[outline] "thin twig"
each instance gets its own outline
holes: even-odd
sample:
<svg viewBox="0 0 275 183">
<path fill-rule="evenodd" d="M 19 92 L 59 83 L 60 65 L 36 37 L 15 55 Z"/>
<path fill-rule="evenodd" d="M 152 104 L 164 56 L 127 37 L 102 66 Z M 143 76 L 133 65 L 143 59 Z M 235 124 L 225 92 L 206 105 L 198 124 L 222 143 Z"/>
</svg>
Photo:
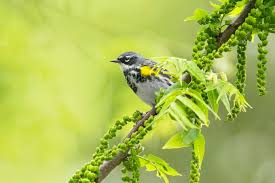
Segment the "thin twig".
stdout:
<svg viewBox="0 0 275 183">
<path fill-rule="evenodd" d="M 245 19 L 248 15 L 251 9 L 255 7 L 255 4 L 256 0 L 251 0 L 250 2 L 246 4 L 246 5 L 240 14 L 236 19 L 236 20 L 231 23 L 223 32 L 218 35 L 217 40 L 217 44 L 219 48 L 223 43 L 224 43 L 228 41 L 232 34 L 236 33 L 235 32 L 238 28 L 245 20 Z"/>
<path fill-rule="evenodd" d="M 223 43 L 227 42 L 231 35 L 235 33 L 235 32 L 238 28 L 245 20 L 245 19 L 248 15 L 251 9 L 254 8 L 256 0 L 251 0 L 245 7 L 237 19 L 226 28 L 217 38 L 217 44 L 219 48 Z M 128 151 L 124 153 L 120 153 L 114 157 L 114 159 L 109 161 L 105 161 L 100 167 L 100 173 L 96 183 L 98 183 L 102 182 L 109 174 L 112 170 L 116 167 L 127 157 L 128 153 Z M 152 108 L 152 110 L 148 111 L 143 117 L 132 129 L 127 136 L 129 139 L 133 133 L 137 131 L 140 126 L 143 126 L 145 121 L 151 116 L 157 115 L 156 114 L 155 108 Z"/>
<path fill-rule="evenodd" d="M 97 180 L 97 183 L 99 183 L 104 180 L 105 177 L 108 176 L 111 171 L 117 166 L 127 157 L 129 149 L 124 153 L 119 152 L 113 159 L 109 161 L 105 161 L 100 167 L 100 172 L 99 176 Z M 127 138 L 130 138 L 132 134 L 136 132 L 140 126 L 143 126 L 145 121 L 151 116 L 152 116 L 156 115 L 156 111 L 154 107 L 144 115 L 141 120 L 136 123 L 136 124 L 131 130 L 127 136 Z"/>
</svg>

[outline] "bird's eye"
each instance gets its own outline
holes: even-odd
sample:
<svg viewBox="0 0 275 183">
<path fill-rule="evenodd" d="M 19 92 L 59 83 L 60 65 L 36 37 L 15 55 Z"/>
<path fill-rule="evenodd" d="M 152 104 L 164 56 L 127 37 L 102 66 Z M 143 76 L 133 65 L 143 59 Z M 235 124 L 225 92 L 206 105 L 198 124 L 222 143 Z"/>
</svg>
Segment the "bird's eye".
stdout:
<svg viewBox="0 0 275 183">
<path fill-rule="evenodd" d="M 131 58 L 129 56 L 125 56 L 121 58 L 121 61 L 125 63 L 130 61 Z"/>
<path fill-rule="evenodd" d="M 123 62 L 129 62 L 131 57 L 127 56 L 125 56 L 123 60 L 125 61 Z"/>
</svg>

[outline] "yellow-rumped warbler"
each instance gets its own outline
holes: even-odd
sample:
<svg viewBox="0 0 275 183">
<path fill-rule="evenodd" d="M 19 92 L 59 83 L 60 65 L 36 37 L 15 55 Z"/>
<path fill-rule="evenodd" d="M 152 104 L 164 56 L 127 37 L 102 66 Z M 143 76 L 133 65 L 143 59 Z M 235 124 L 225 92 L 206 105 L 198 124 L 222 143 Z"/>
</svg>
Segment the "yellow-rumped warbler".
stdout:
<svg viewBox="0 0 275 183">
<path fill-rule="evenodd" d="M 110 62 L 118 63 L 121 67 L 128 84 L 133 91 L 146 103 L 152 106 L 156 105 L 155 104 L 156 92 L 158 92 L 161 88 L 166 89 L 172 85 L 171 77 L 167 74 L 166 70 L 163 69 L 159 71 L 156 71 L 156 68 L 153 68 L 157 63 L 152 60 L 146 58 L 134 52 L 125 52 L 119 56 L 116 60 Z"/>
</svg>

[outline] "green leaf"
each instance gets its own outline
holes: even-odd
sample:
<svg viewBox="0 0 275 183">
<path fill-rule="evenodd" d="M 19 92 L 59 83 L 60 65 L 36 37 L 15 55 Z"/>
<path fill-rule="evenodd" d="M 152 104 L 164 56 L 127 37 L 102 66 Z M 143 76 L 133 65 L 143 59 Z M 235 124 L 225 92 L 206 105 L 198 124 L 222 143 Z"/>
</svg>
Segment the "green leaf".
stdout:
<svg viewBox="0 0 275 183">
<path fill-rule="evenodd" d="M 188 131 L 184 131 L 179 132 L 170 138 L 163 147 L 163 149 L 174 149 L 186 147 L 190 147 L 195 140 L 199 137 L 200 131 L 199 129 L 191 129 Z"/>
<path fill-rule="evenodd" d="M 267 7 L 274 6 L 275 6 L 275 0 L 270 0 L 266 5 Z"/>
<path fill-rule="evenodd" d="M 144 167 L 149 163 L 148 160 L 147 160 L 143 158 L 139 158 L 140 167 Z"/>
<path fill-rule="evenodd" d="M 195 20 L 195 21 L 199 20 L 209 14 L 208 13 L 207 11 L 203 9 L 197 8 L 194 12 L 193 14 L 194 15 L 186 18 L 185 19 L 184 21 L 190 21 Z"/>
<path fill-rule="evenodd" d="M 204 91 L 209 92 L 215 90 L 218 92 L 218 96 L 216 102 L 217 103 L 221 100 L 225 107 L 228 112 L 230 113 L 231 109 L 230 111 L 230 104 L 227 94 L 229 87 L 227 85 L 228 82 L 220 80 L 219 80 L 215 83 L 210 83 L 205 87 L 208 88 Z"/>
<path fill-rule="evenodd" d="M 231 113 L 230 104 L 229 100 L 233 101 L 231 99 L 233 95 L 235 96 L 234 101 L 234 103 L 238 103 L 240 107 L 241 111 L 245 112 L 247 107 L 251 107 L 247 102 L 244 97 L 234 85 L 227 81 L 218 79 L 215 83 L 207 83 L 207 87 L 206 91 L 208 92 L 212 91 L 217 90 L 218 94 L 217 101 L 217 103 L 221 100 L 229 114 Z M 213 101 L 210 103 L 214 103 Z"/>
<path fill-rule="evenodd" d="M 229 113 L 231 112 L 230 107 L 230 103 L 227 95 L 226 94 L 226 93 L 222 95 L 219 93 L 221 93 L 221 89 L 219 88 L 217 88 L 217 90 L 219 94 L 217 101 L 218 103 L 219 99 L 220 98 L 226 109 Z"/>
<path fill-rule="evenodd" d="M 275 12 L 273 12 L 271 18 L 269 26 L 269 32 L 274 33 L 275 33 Z"/>
<path fill-rule="evenodd" d="M 182 106 L 176 102 L 173 102 L 171 105 L 170 109 L 174 112 L 174 114 L 178 116 L 177 118 L 180 120 L 178 121 L 181 125 L 181 126 L 185 127 L 186 126 L 190 128 L 199 128 L 196 126 L 189 120 L 187 115 Z"/>
<path fill-rule="evenodd" d="M 199 129 L 190 129 L 184 137 L 183 139 L 183 143 L 186 144 L 192 144 L 197 138 L 200 132 Z"/>
<path fill-rule="evenodd" d="M 217 81 L 215 83 L 213 82 L 207 83 L 205 92 L 209 92 L 210 91 L 215 90 L 222 85 L 221 84 L 221 83 Z"/>
<path fill-rule="evenodd" d="M 241 13 L 241 12 L 244 8 L 247 3 L 246 1 L 239 1 L 236 5 L 235 7 L 228 15 L 232 17 L 235 17 Z"/>
<path fill-rule="evenodd" d="M 222 97 L 227 94 L 230 90 L 231 89 L 230 85 L 223 83 L 221 88 L 220 86 L 218 89 L 219 95 L 217 99 L 217 101 L 218 103 L 221 98 Z"/>
<path fill-rule="evenodd" d="M 271 33 L 275 33 L 275 28 L 274 29 L 269 29 L 270 34 Z M 275 26 L 275 25 L 274 23 L 274 28 Z"/>
<path fill-rule="evenodd" d="M 217 4 L 212 2 L 212 1 L 209 2 L 210 4 L 214 9 L 215 10 L 219 9 L 220 7 L 221 6 Z"/>
<path fill-rule="evenodd" d="M 169 183 L 169 181 L 166 175 L 166 174 L 161 171 L 158 171 L 157 174 L 157 176 L 163 179 L 165 183 Z"/>
<path fill-rule="evenodd" d="M 205 82 L 205 75 L 203 71 L 192 61 L 187 61 L 187 70 L 191 75 L 192 76 L 193 76 L 200 81 Z"/>
<path fill-rule="evenodd" d="M 177 96 L 181 94 L 182 93 L 182 89 L 180 88 L 175 88 L 175 89 L 171 91 L 162 97 L 156 106 L 157 107 L 158 107 L 163 104 L 166 103 L 171 104 L 169 103 L 173 102 L 176 97 Z"/>
<path fill-rule="evenodd" d="M 198 157 L 199 163 L 200 168 L 204 157 L 205 149 L 205 140 L 204 136 L 200 133 L 197 138 L 194 142 L 194 149 L 195 155 Z"/>
<path fill-rule="evenodd" d="M 205 112 L 207 112 L 207 110 L 211 111 L 217 119 L 220 119 L 216 111 L 215 110 L 211 110 L 213 109 L 207 105 L 201 96 L 202 95 L 198 92 L 194 90 L 189 89 L 185 91 L 185 93 L 192 97 L 201 104 L 200 107 Z"/>
<path fill-rule="evenodd" d="M 170 109 L 169 112 L 170 117 L 171 119 L 176 121 L 179 122 L 179 123 L 184 130 L 187 130 L 187 128 L 182 122 L 179 116 L 175 111 Z"/>
<path fill-rule="evenodd" d="M 148 170 L 149 172 L 154 171 L 156 170 L 155 166 L 154 166 L 147 160 L 143 158 L 139 158 L 140 167 L 145 167 L 147 172 Z"/>
<path fill-rule="evenodd" d="M 147 172 L 148 171 L 152 171 L 156 170 L 157 172 L 157 176 L 162 178 L 163 179 L 165 183 L 169 183 L 169 181 L 166 175 L 175 176 L 181 176 L 181 174 L 179 173 L 174 169 L 166 162 L 162 159 L 158 157 L 151 154 L 147 155 L 142 156 L 144 157 L 139 156 L 138 155 L 141 167 L 146 167 Z"/>
<path fill-rule="evenodd" d="M 217 101 L 218 96 L 218 92 L 216 90 L 212 90 L 207 92 L 209 103 L 210 101 L 210 104 L 212 107 L 215 113 L 218 113 L 219 107 L 219 103 Z"/>
<path fill-rule="evenodd" d="M 145 157 L 150 161 L 155 163 L 158 168 L 163 169 L 162 171 L 166 174 L 172 176 L 181 176 L 181 174 L 179 173 L 168 164 L 167 162 L 160 158 L 154 155 L 150 154 Z"/>
<path fill-rule="evenodd" d="M 189 147 L 191 146 L 190 142 L 189 144 L 184 143 L 184 142 L 183 138 L 184 139 L 188 133 L 185 131 L 183 131 L 179 132 L 170 138 L 165 144 L 162 148 L 163 149 L 176 149 L 185 147 Z"/>
<path fill-rule="evenodd" d="M 201 109 L 201 108 L 190 99 L 182 96 L 178 96 L 177 98 L 176 96 L 176 99 L 192 110 L 202 121 L 207 127 L 209 123 L 207 116 Z"/>
<path fill-rule="evenodd" d="M 165 90 L 164 95 L 166 95 L 173 91 L 173 90 L 184 89 L 182 88 L 187 88 L 187 85 L 182 86 L 184 85 L 182 85 L 178 82 L 176 82 L 176 83 L 172 85 L 172 86 Z"/>
</svg>

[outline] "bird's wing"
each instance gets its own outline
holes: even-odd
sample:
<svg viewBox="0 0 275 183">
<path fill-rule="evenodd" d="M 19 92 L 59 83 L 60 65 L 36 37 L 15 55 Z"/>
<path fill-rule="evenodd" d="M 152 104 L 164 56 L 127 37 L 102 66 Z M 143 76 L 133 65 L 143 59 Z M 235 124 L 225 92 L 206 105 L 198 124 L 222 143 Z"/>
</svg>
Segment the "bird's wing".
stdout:
<svg viewBox="0 0 275 183">
<path fill-rule="evenodd" d="M 145 59 L 144 64 L 144 65 L 152 67 L 156 65 L 158 63 L 150 59 Z"/>
<path fill-rule="evenodd" d="M 163 68 L 155 67 L 153 66 L 156 66 L 157 62 L 154 61 L 150 59 L 146 59 L 144 62 L 143 66 L 146 66 L 152 68 L 150 69 L 155 69 L 152 71 L 155 71 L 159 74 L 169 79 L 172 79 L 172 75 L 170 75 L 168 70 Z"/>
</svg>

